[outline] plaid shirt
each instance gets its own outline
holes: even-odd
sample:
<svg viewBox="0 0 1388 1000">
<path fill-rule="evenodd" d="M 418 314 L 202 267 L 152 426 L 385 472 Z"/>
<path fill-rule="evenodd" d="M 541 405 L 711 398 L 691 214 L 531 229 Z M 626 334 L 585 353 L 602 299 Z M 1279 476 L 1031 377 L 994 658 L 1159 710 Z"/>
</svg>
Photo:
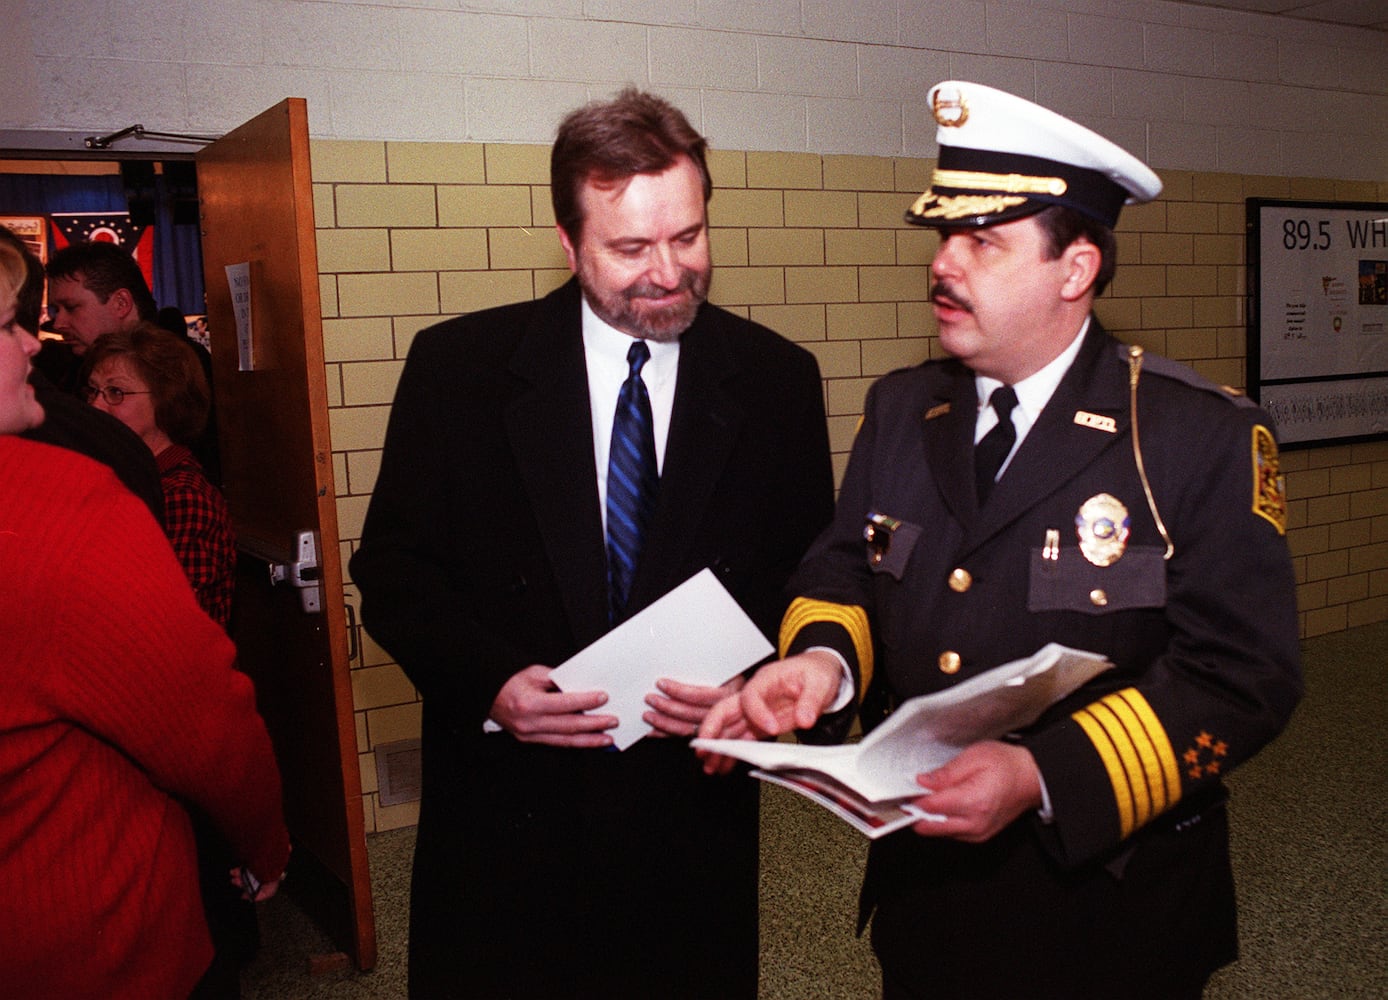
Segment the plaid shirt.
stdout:
<svg viewBox="0 0 1388 1000">
<path fill-rule="evenodd" d="M 234 535 L 224 497 L 208 479 L 187 447 L 172 445 L 156 455 L 164 494 L 166 529 L 174 550 L 195 592 L 201 608 L 225 629 L 229 628 L 235 573 L 236 552 Z"/>
</svg>

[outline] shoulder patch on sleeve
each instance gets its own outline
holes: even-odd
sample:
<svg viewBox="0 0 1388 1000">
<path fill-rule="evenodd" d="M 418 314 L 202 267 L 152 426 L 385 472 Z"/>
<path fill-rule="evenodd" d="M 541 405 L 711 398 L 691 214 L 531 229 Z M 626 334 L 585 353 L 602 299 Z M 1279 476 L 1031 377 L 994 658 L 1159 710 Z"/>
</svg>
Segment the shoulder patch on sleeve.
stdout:
<svg viewBox="0 0 1388 1000">
<path fill-rule="evenodd" d="M 1257 405 L 1242 391 L 1226 385 L 1220 385 L 1204 377 L 1188 366 L 1181 363 L 1151 352 L 1144 352 L 1142 356 L 1143 371 L 1171 379 L 1196 389 L 1216 395 L 1228 400 L 1238 406 L 1253 407 Z M 1128 356 L 1128 346 L 1120 343 L 1120 353 L 1126 365 Z"/>
<path fill-rule="evenodd" d="M 1253 513 L 1268 520 L 1284 536 L 1286 532 L 1287 508 L 1284 478 L 1280 472 L 1280 459 L 1277 444 L 1271 431 L 1259 423 L 1252 428 Z"/>
</svg>

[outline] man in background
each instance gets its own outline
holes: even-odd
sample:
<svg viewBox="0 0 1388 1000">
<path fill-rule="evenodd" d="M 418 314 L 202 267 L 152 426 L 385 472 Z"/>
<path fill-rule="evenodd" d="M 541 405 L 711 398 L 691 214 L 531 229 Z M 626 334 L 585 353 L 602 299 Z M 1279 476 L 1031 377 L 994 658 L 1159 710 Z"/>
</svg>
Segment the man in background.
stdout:
<svg viewBox="0 0 1388 1000">
<path fill-rule="evenodd" d="M 762 327 L 705 302 L 711 278 L 707 207 L 712 188 L 703 139 L 676 108 L 656 97 L 632 90 L 566 116 L 552 152 L 552 191 L 559 240 L 575 278 L 548 296 L 440 323 L 416 336 L 395 397 L 377 483 L 352 569 L 367 630 L 395 657 L 422 695 L 424 776 L 411 905 L 410 992 L 416 998 L 668 998 L 754 1000 L 757 987 L 758 798 L 754 783 L 719 782 L 703 776 L 687 744 L 709 707 L 742 681 L 718 689 L 661 680 L 644 717 L 655 732 L 624 751 L 612 749 L 605 691 L 557 691 L 549 680 L 552 669 L 682 582 L 708 567 L 768 636 L 784 611 L 783 583 L 832 511 L 832 482 L 821 383 L 813 356 Z"/>
<path fill-rule="evenodd" d="M 38 364 L 60 388 L 79 394 L 84 387 L 76 384 L 83 356 L 100 335 L 131 332 L 143 322 L 158 323 L 159 310 L 137 261 L 127 251 L 112 243 L 85 242 L 72 244 L 54 253 L 47 266 L 52 331 L 61 335 L 72 356 L 54 370 L 47 364 Z M 189 445 L 211 483 L 222 484 L 217 435 L 215 393 L 208 354 L 199 344 L 195 349 L 207 375 L 212 407 L 205 429 Z"/>
<path fill-rule="evenodd" d="M 25 432 L 20 436 L 76 451 L 110 466 L 124 484 L 146 504 L 162 527 L 164 520 L 164 500 L 158 469 L 151 452 L 124 424 L 107 414 L 98 411 L 56 387 L 38 367 L 31 371 L 29 381 L 46 416 L 42 424 Z M 13 246 L 23 257 L 28 275 L 17 297 L 15 322 L 37 338 L 41 319 L 44 278 L 43 265 L 28 249 L 22 240 L 4 226 L 0 226 L 0 240 Z"/>
<path fill-rule="evenodd" d="M 1197 1000 L 1212 972 L 1238 955 L 1223 776 L 1280 733 L 1301 694 L 1296 599 L 1276 441 L 1269 419 L 1247 399 L 1179 365 L 1110 338 L 1091 311 L 1117 265 L 1114 229 L 1122 204 L 1155 199 L 1161 182 L 1144 164 L 1109 141 L 1031 102 L 976 84 L 948 80 L 930 91 L 941 153 L 931 186 L 907 213 L 907 221 L 940 230 L 931 298 L 947 359 L 890 374 L 871 389 L 831 528 L 811 549 L 790 587 L 798 595 L 781 628 L 783 660 L 765 667 L 706 718 L 702 736 L 764 736 L 810 726 L 835 702 L 846 666 L 887 710 L 916 695 L 945 691 L 1052 642 L 1103 654 L 1114 664 L 1017 735 L 972 743 L 944 767 L 917 776 L 925 819 L 872 842 L 861 900 L 860 925 L 870 917 L 886 1000 L 1016 1000 Z"/>
<path fill-rule="evenodd" d="M 156 322 L 158 312 L 157 306 L 138 264 L 129 252 L 112 243 L 84 242 L 72 244 L 57 251 L 48 261 L 49 303 L 53 331 L 61 335 L 79 359 L 98 337 L 106 333 L 131 331 L 142 321 Z"/>
</svg>

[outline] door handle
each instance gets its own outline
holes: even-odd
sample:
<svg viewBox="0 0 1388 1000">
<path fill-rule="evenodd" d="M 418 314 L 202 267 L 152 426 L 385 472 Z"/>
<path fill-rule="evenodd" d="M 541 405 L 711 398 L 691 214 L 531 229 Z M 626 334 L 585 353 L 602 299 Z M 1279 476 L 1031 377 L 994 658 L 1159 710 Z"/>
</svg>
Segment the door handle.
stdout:
<svg viewBox="0 0 1388 1000">
<path fill-rule="evenodd" d="M 298 589 L 303 610 L 307 614 L 322 613 L 322 601 L 321 571 L 318 556 L 318 537 L 315 531 L 299 531 L 295 537 L 294 552 L 296 559 L 287 563 L 269 562 L 270 582 L 275 584 L 287 581 Z"/>
</svg>

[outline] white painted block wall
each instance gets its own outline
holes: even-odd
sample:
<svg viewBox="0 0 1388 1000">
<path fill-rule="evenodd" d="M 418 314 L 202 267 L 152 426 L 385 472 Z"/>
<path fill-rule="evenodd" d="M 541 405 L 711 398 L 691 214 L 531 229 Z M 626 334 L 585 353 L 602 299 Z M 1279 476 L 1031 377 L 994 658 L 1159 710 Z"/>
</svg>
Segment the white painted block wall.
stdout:
<svg viewBox="0 0 1388 1000">
<path fill-rule="evenodd" d="M 1388 34 L 1218 10 L 1190 3 L 1106 0 L 426 0 L 0 0 L 6 32 L 6 100 L 0 102 L 0 131 L 107 132 L 138 122 L 151 130 L 219 134 L 286 96 L 306 97 L 315 138 L 546 143 L 563 111 L 628 82 L 655 89 L 677 102 L 720 149 L 934 156 L 933 127 L 922 97 L 932 82 L 951 76 L 977 80 L 1033 98 L 1092 126 L 1163 169 L 1388 180 Z"/>
</svg>

